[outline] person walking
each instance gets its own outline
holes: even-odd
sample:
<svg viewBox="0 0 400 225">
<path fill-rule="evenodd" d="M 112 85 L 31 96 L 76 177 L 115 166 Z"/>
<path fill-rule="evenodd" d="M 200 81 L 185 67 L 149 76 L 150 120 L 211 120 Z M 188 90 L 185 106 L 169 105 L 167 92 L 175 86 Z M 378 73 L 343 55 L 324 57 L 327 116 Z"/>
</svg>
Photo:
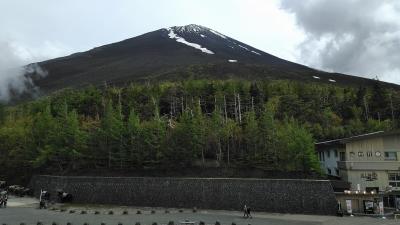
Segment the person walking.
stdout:
<svg viewBox="0 0 400 225">
<path fill-rule="evenodd" d="M 242 217 L 247 218 L 248 216 L 248 209 L 246 205 L 245 204 L 243 209 L 244 211 L 244 216 Z"/>
<path fill-rule="evenodd" d="M 249 207 L 247 207 L 247 216 L 248 218 L 252 218 L 251 212 L 251 208 Z"/>
</svg>

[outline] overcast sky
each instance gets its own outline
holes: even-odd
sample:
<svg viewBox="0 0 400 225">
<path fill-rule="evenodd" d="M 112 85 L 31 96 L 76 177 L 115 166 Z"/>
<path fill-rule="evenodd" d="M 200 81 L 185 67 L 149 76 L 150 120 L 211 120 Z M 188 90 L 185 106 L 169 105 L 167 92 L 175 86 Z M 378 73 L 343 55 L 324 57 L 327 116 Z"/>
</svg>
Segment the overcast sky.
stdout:
<svg viewBox="0 0 400 225">
<path fill-rule="evenodd" d="M 226 0 L 56 0 L 0 0 L 0 90 L 2 81 L 1 70 L 8 67 L 70 54 L 79 51 L 85 51 L 97 46 L 118 41 L 161 28 L 177 25 L 198 24 L 211 28 L 276 56 L 324 70 L 346 73 L 373 78 L 378 75 L 379 79 L 400 84 L 400 1 L 372 0 Z"/>
</svg>

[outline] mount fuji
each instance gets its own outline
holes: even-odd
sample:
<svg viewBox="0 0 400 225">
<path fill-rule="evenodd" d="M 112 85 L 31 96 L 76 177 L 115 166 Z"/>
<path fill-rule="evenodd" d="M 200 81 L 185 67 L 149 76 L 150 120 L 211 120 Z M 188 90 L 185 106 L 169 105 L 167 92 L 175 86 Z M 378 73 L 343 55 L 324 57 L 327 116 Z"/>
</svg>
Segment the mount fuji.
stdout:
<svg viewBox="0 0 400 225">
<path fill-rule="evenodd" d="M 295 80 L 307 82 L 321 82 L 339 85 L 371 85 L 377 81 L 348 75 L 320 71 L 276 57 L 261 50 L 229 37 L 214 30 L 203 26 L 191 24 L 186 26 L 177 26 L 161 29 L 119 42 L 98 47 L 88 51 L 73 54 L 69 56 L 54 59 L 37 63 L 48 72 L 48 76 L 44 77 L 31 74 L 34 82 L 43 92 L 47 93 L 67 87 L 81 87 L 87 85 L 103 85 L 104 83 L 116 85 L 124 85 L 130 82 L 194 79 L 245 79 L 250 80 L 283 79 Z"/>
</svg>

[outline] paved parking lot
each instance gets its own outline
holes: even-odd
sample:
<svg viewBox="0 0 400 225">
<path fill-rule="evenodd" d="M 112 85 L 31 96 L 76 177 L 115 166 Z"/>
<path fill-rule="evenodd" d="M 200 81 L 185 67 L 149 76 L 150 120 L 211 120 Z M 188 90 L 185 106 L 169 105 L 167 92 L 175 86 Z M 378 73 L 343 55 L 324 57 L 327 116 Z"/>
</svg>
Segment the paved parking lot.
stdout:
<svg viewBox="0 0 400 225">
<path fill-rule="evenodd" d="M 46 210 L 41 210 L 37 209 L 38 204 L 36 199 L 26 198 L 10 198 L 10 207 L 0 209 L 0 224 L 17 225 L 23 222 L 27 225 L 35 225 L 40 221 L 45 225 L 49 225 L 54 222 L 60 225 L 66 224 L 69 222 L 75 225 L 83 225 L 84 223 L 101 225 L 101 223 L 117 225 L 119 223 L 133 225 L 138 221 L 143 225 L 150 225 L 155 222 L 158 224 L 166 224 L 170 221 L 174 221 L 175 225 L 184 220 L 194 221 L 197 225 L 201 220 L 207 224 L 215 224 L 217 220 L 223 225 L 230 225 L 234 223 L 238 225 L 287 225 L 291 224 L 296 225 L 315 225 L 319 224 L 334 225 L 361 225 L 378 224 L 387 225 L 400 223 L 393 220 L 385 220 L 377 218 L 361 217 L 346 217 L 342 218 L 327 216 L 297 215 L 258 213 L 253 214 L 253 219 L 243 219 L 241 212 L 230 211 L 198 210 L 197 212 L 187 209 L 180 213 L 178 209 L 163 209 L 126 207 L 104 206 L 60 205 L 56 205 Z M 122 215 L 125 210 L 129 213 L 126 215 Z M 109 215 L 109 211 L 113 211 L 113 215 Z M 139 209 L 142 214 L 136 214 Z M 85 214 L 81 214 L 83 210 Z M 97 210 L 98 214 L 94 214 Z"/>
</svg>

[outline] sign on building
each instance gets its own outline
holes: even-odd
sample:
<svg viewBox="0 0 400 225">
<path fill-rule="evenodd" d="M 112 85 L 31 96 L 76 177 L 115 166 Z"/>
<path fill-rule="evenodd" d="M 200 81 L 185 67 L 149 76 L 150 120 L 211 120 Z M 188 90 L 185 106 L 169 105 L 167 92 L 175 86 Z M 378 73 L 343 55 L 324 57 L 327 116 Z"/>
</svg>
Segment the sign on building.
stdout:
<svg viewBox="0 0 400 225">
<path fill-rule="evenodd" d="M 346 200 L 346 203 L 347 213 L 352 214 L 352 200 Z"/>
</svg>

